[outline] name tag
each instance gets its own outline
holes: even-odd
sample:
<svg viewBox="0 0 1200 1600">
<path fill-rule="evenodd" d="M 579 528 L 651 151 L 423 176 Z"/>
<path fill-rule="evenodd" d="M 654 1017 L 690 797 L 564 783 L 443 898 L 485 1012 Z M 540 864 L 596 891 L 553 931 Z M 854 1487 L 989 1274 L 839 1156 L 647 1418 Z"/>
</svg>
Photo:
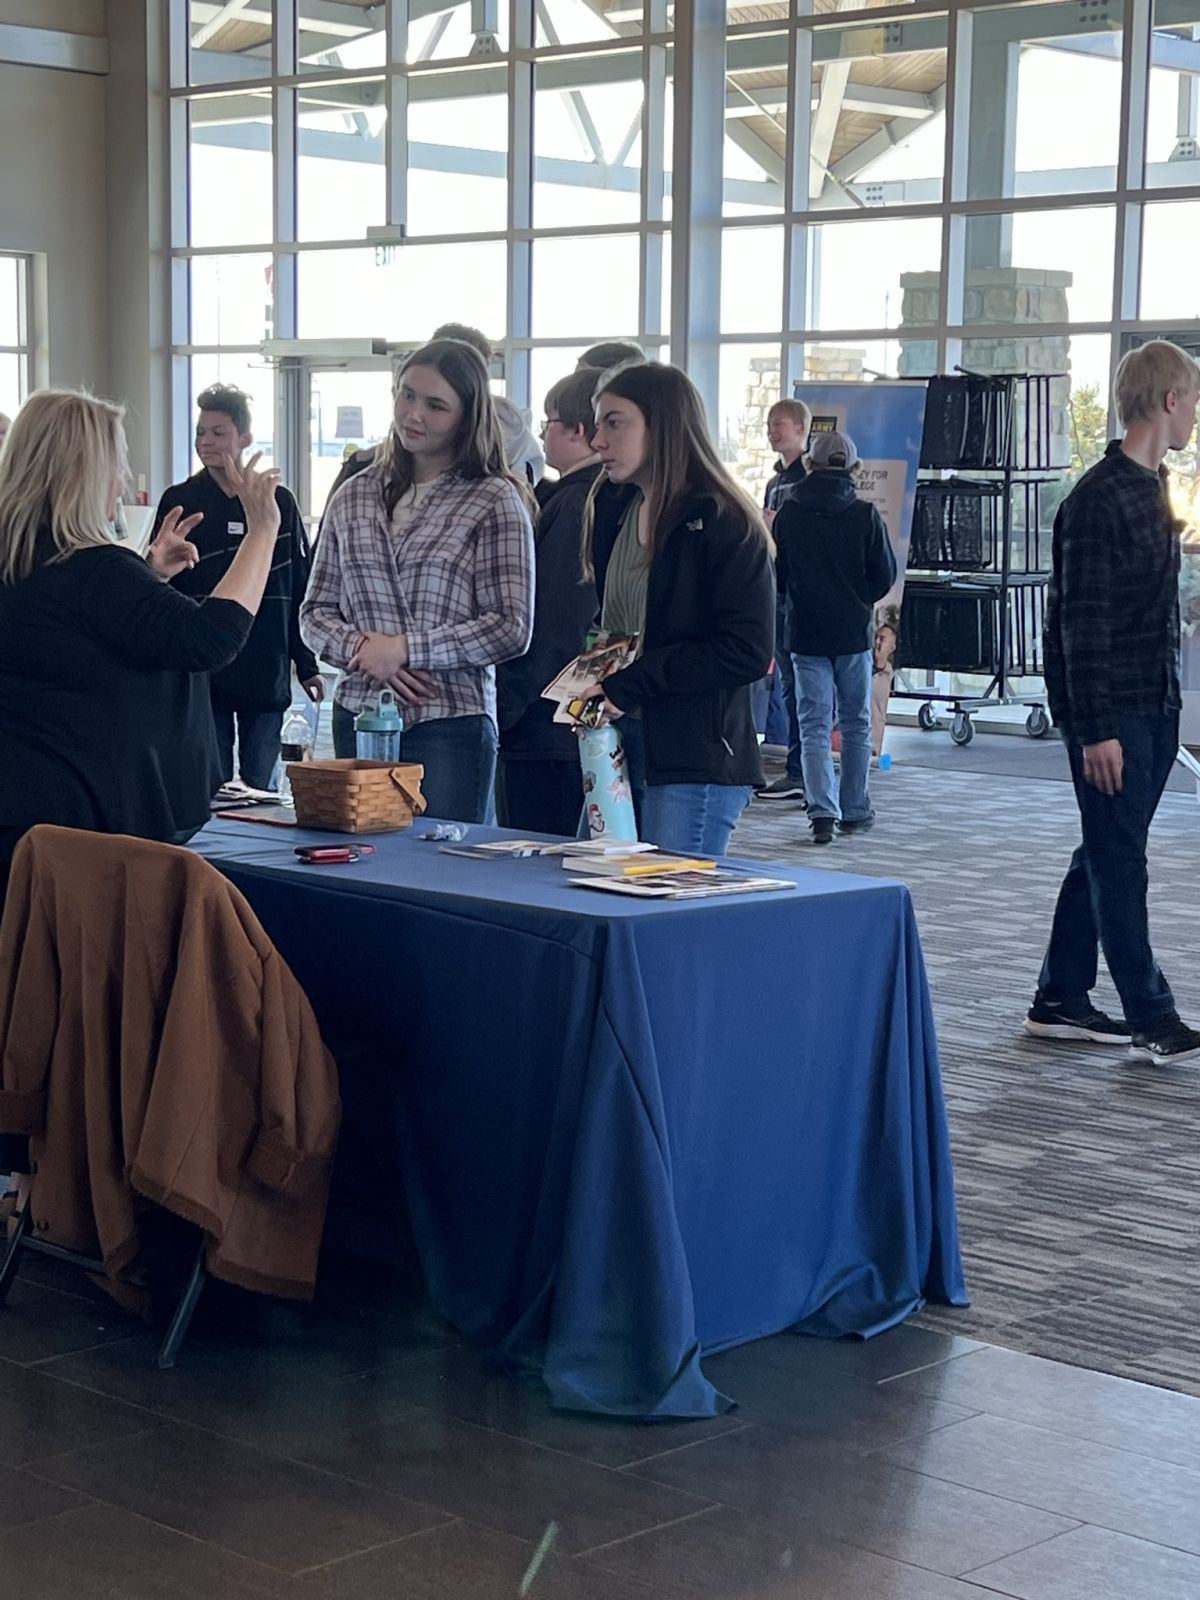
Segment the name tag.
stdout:
<svg viewBox="0 0 1200 1600">
<path fill-rule="evenodd" d="M 243 537 L 245 532 L 245 528 L 244 524 L 240 522 L 230 521 L 227 525 L 227 533 L 229 537 L 235 539 Z"/>
</svg>

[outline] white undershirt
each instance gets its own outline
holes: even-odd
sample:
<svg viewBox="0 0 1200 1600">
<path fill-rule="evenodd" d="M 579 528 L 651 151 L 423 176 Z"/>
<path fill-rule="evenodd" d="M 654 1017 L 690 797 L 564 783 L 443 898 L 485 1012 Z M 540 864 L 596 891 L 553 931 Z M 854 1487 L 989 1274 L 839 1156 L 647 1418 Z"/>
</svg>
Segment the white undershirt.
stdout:
<svg viewBox="0 0 1200 1600">
<path fill-rule="evenodd" d="M 390 529 L 393 538 L 400 538 L 406 533 L 416 519 L 422 501 L 438 480 L 434 479 L 421 483 L 414 483 L 399 500 L 391 516 Z"/>
</svg>

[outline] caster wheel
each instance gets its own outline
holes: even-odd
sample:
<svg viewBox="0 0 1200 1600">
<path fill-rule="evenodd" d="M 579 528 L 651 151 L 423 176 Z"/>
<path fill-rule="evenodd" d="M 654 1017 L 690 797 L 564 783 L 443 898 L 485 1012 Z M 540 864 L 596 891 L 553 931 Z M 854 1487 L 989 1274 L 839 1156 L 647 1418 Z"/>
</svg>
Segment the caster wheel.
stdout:
<svg viewBox="0 0 1200 1600">
<path fill-rule="evenodd" d="M 924 703 L 918 707 L 917 720 L 918 727 L 924 731 L 933 731 L 936 726 L 936 720 L 932 705 L 928 703 Z"/>
<path fill-rule="evenodd" d="M 972 721 L 968 713 L 959 712 L 954 715 L 950 730 L 951 741 L 956 745 L 966 747 L 974 738 L 974 729 Z"/>
<path fill-rule="evenodd" d="M 1044 708 L 1040 707 L 1034 707 L 1026 718 L 1025 727 L 1028 736 L 1033 739 L 1042 739 L 1048 736 L 1051 730 L 1051 722 Z"/>
</svg>

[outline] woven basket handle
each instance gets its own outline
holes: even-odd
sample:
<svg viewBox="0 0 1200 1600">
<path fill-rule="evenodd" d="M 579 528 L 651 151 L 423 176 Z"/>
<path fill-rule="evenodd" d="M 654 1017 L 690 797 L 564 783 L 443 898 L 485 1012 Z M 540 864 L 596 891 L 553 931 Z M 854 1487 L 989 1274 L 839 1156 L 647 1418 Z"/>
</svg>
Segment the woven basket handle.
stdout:
<svg viewBox="0 0 1200 1600">
<path fill-rule="evenodd" d="M 415 792 L 409 788 L 394 768 L 389 775 L 392 783 L 409 803 L 415 815 L 423 815 L 427 808 L 427 800 L 419 791 Z"/>
</svg>

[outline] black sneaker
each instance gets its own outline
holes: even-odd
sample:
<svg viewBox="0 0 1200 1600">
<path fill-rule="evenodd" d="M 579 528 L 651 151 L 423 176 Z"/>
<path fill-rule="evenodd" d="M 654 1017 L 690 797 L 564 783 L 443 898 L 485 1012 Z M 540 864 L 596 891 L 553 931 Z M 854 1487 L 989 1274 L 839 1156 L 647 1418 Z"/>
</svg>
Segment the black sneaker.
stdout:
<svg viewBox="0 0 1200 1600">
<path fill-rule="evenodd" d="M 801 781 L 783 775 L 756 791 L 756 798 L 779 800 L 803 800 L 805 793 Z"/>
<path fill-rule="evenodd" d="M 842 820 L 839 824 L 839 832 L 844 835 L 851 835 L 865 833 L 871 830 L 875 824 L 875 815 L 864 818 L 852 820 Z"/>
<path fill-rule="evenodd" d="M 1200 1057 L 1200 1033 L 1184 1024 L 1176 1013 L 1172 1013 L 1155 1025 L 1152 1033 L 1138 1032 L 1133 1033 L 1130 1055 L 1135 1059 L 1150 1061 L 1161 1064 L 1172 1064 Z"/>
<path fill-rule="evenodd" d="M 835 819 L 828 817 L 818 817 L 811 820 L 812 843 L 816 845 L 825 845 L 833 842 L 835 830 Z"/>
<path fill-rule="evenodd" d="M 1036 998 L 1023 1023 L 1026 1032 L 1037 1038 L 1066 1041 L 1081 1040 L 1104 1044 L 1129 1044 L 1134 1036 L 1132 1030 L 1124 1020 L 1114 1020 L 1088 1003 L 1078 1004 L 1066 1008 Z"/>
</svg>

